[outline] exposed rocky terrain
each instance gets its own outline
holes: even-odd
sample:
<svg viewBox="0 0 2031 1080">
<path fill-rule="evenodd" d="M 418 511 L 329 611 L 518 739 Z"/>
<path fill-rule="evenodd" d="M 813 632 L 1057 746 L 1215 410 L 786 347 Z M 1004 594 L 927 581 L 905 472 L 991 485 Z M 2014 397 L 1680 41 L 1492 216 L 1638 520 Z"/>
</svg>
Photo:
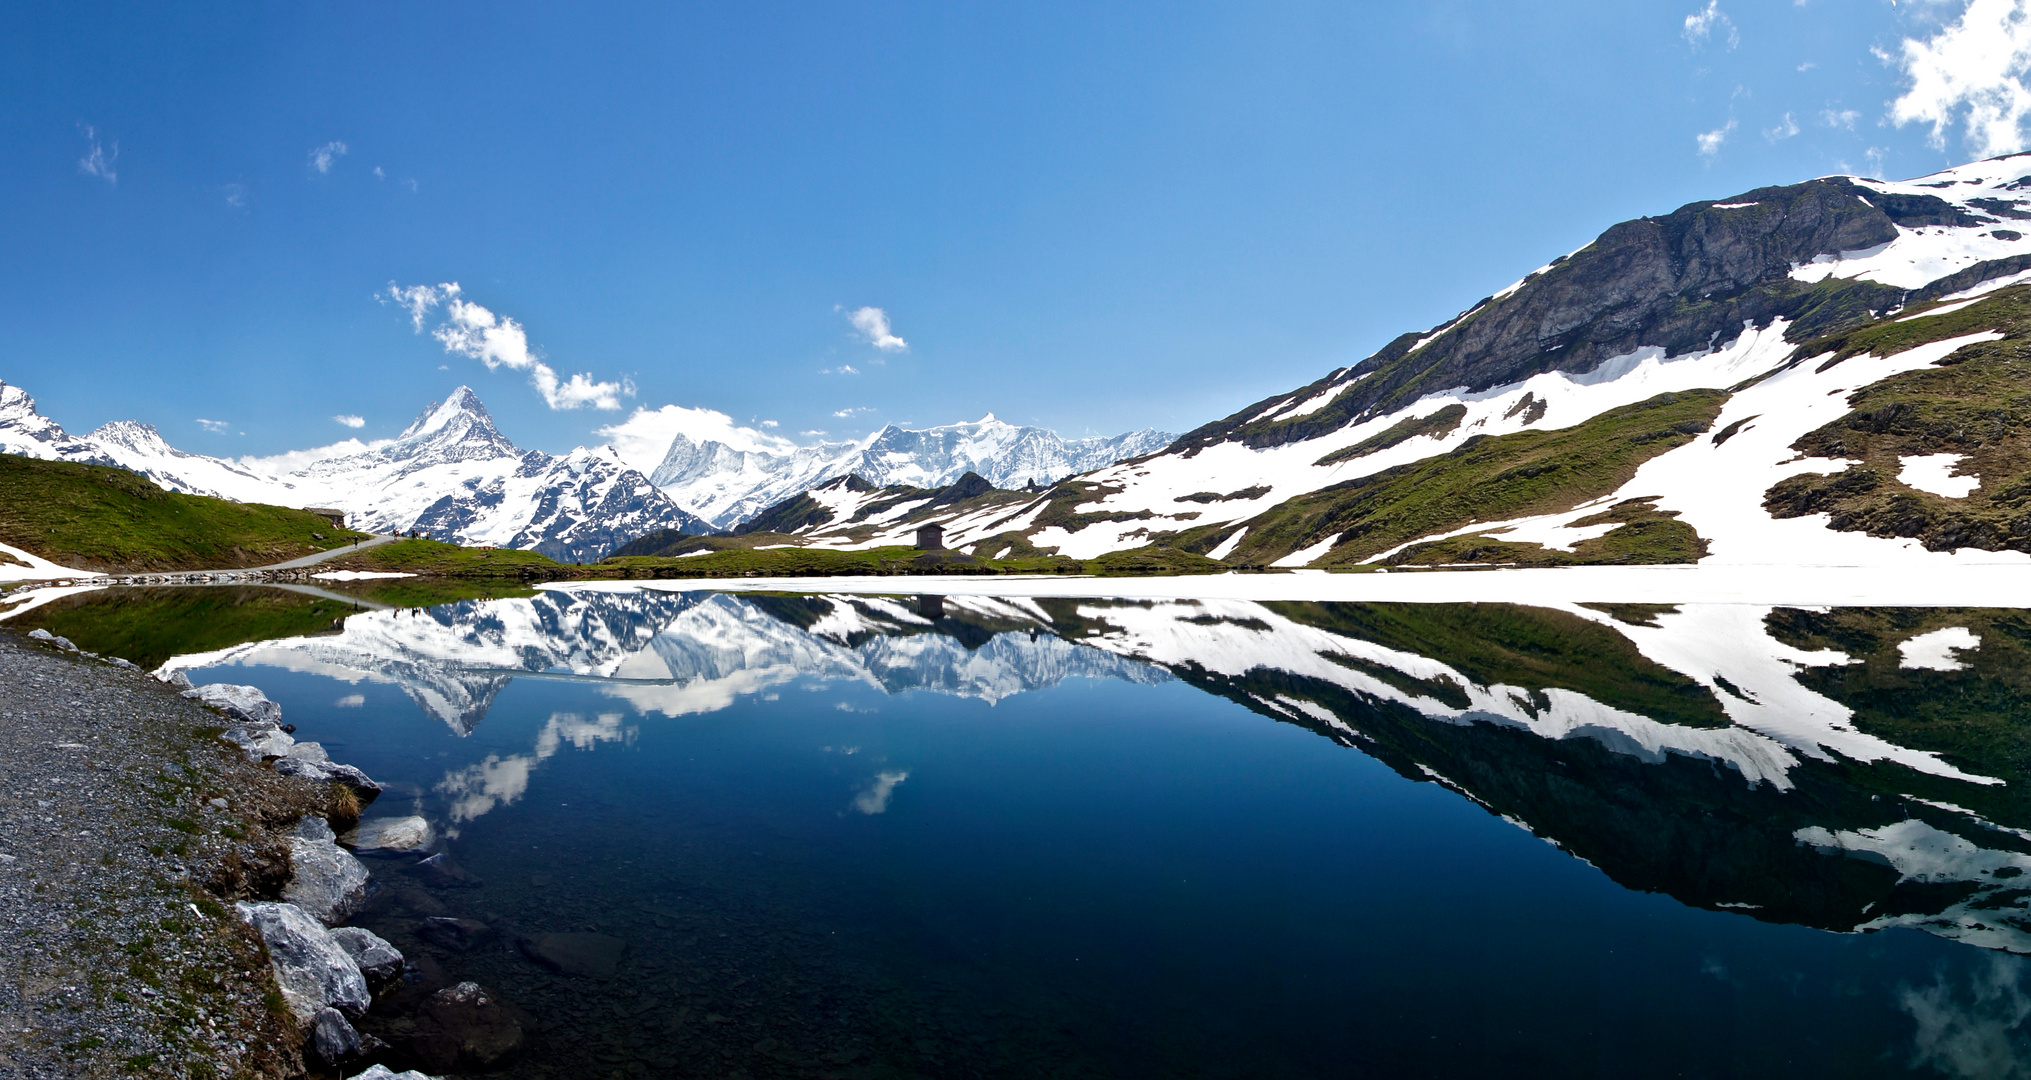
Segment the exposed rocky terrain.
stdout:
<svg viewBox="0 0 2031 1080">
<path fill-rule="evenodd" d="M 10 960 L 0 968 L 0 1076 L 41 1078 L 152 1075 L 187 1077 L 271 1077 L 299 1072 L 301 1059 L 256 937 L 231 909 L 232 898 L 279 886 L 290 864 L 263 825 L 303 814 L 323 792 L 250 766 L 215 737 L 220 716 L 138 671 L 0 634 L 0 949 Z"/>
</svg>

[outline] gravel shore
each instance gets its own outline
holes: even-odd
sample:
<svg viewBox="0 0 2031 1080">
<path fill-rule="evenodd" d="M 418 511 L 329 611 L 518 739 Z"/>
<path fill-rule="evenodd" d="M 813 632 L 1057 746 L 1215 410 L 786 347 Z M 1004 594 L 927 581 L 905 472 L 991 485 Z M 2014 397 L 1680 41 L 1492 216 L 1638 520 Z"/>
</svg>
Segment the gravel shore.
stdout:
<svg viewBox="0 0 2031 1080">
<path fill-rule="evenodd" d="M 216 737 L 222 716 L 141 672 L 0 632 L 0 1077 L 282 1077 L 303 1070 L 296 1035 L 256 936 L 233 912 L 231 900 L 271 893 L 289 876 L 289 851 L 274 835 L 330 797 L 323 789 L 250 764 Z"/>
</svg>

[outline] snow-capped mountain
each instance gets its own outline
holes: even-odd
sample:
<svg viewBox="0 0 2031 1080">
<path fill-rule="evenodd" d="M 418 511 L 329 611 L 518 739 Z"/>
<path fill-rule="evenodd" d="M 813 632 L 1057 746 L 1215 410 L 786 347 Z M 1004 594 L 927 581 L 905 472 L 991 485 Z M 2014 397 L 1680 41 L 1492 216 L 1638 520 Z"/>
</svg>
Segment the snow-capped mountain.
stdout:
<svg viewBox="0 0 2031 1080">
<path fill-rule="evenodd" d="M 1046 428 L 1008 424 L 989 414 L 978 421 L 920 429 L 887 425 L 861 440 L 796 447 L 738 449 L 718 440 L 697 441 L 678 433 L 650 475 L 651 481 L 688 509 L 719 527 L 730 528 L 766 508 L 836 478 L 855 474 L 878 486 L 906 485 L 929 488 L 951 483 L 968 472 L 976 472 L 1000 488 L 1021 488 L 1030 484 L 1047 485 L 1065 477 L 1160 450 L 1176 437 L 1150 428 L 1115 436 L 1066 440 Z"/>
<path fill-rule="evenodd" d="M 708 531 L 708 525 L 684 511 L 608 447 L 578 448 L 562 456 L 518 449 L 497 428 L 475 393 L 464 386 L 430 407 L 396 438 L 367 444 L 353 439 L 330 447 L 270 458 L 222 459 L 187 453 L 170 446 L 151 425 L 130 421 L 112 421 L 80 440 L 37 412 L 31 398 L 18 388 L 0 383 L 0 450 L 32 456 L 120 466 L 141 474 L 168 490 L 286 506 L 326 506 L 347 510 L 352 526 L 376 532 L 417 530 L 462 543 L 534 550 L 566 562 L 591 561 L 632 538 L 657 529 Z"/>
<path fill-rule="evenodd" d="M 1339 566 L 1377 561 L 1477 562 L 1854 560 L 1893 565 L 1951 558 L 1953 548 L 2031 550 L 2031 519 L 2017 527 L 2012 478 L 2024 451 L 2012 426 L 1977 421 L 2011 410 L 2000 389 L 2023 384 L 1997 339 L 2031 337 L 2031 228 L 2031 156 L 1974 163 L 1904 183 L 1840 176 L 1690 204 L 1670 214 L 1621 223 L 1435 328 L 1405 334 L 1363 361 L 1186 434 L 1160 454 L 1088 473 L 1040 498 L 1024 516 L 947 529 L 947 545 L 966 548 L 1014 532 L 1031 545 L 1081 559 L 1156 543 L 1238 565 Z M 1920 374 L 1948 367 L 1960 374 L 1953 386 Z"/>
<path fill-rule="evenodd" d="M 163 672 L 233 665 L 274 665 L 399 686 L 426 713 L 463 735 L 477 729 L 496 695 L 514 678 L 557 676 L 610 680 L 601 691 L 642 711 L 677 716 L 717 711 L 741 698 L 813 678 L 875 684 L 892 693 L 921 689 L 993 702 L 1075 677 L 1114 678 L 1146 684 L 1169 680 L 1165 670 L 1051 636 L 1027 633 L 1038 617 L 1019 602 L 955 597 L 943 612 L 929 617 L 907 603 L 880 597 L 811 598 L 805 605 L 811 621 L 795 625 L 770 612 L 766 600 L 710 593 L 627 590 L 546 591 L 532 598 L 457 603 L 419 611 L 373 612 L 350 616 L 339 634 L 279 639 L 171 659 Z M 964 644 L 950 633 L 962 623 L 987 628 L 987 641 Z"/>
</svg>

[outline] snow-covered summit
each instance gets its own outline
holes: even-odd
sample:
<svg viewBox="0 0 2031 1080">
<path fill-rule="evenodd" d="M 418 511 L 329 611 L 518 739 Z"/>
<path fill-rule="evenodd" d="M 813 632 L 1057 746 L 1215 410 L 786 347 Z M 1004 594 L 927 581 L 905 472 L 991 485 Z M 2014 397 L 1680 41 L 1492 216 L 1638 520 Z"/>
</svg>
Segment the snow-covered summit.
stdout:
<svg viewBox="0 0 2031 1080">
<path fill-rule="evenodd" d="M 1033 483 L 1040 485 L 1164 448 L 1175 436 L 1151 428 L 1115 436 L 1066 440 L 1047 428 L 1009 424 L 990 413 L 978 420 L 914 430 L 890 423 L 859 440 L 774 450 L 753 446 L 741 450 L 717 440 L 696 441 L 681 432 L 673 438 L 650 480 L 691 510 L 720 527 L 732 527 L 772 505 L 836 478 L 855 474 L 877 486 L 940 487 L 973 471 L 1001 488 L 1021 488 Z"/>
</svg>

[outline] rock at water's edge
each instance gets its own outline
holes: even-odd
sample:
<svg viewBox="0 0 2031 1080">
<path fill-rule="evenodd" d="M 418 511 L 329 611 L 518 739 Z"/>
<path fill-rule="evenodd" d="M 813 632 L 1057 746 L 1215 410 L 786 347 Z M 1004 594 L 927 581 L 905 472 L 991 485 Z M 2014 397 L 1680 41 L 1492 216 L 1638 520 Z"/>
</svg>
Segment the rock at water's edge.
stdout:
<svg viewBox="0 0 2031 1080">
<path fill-rule="evenodd" d="M 320 783 L 338 783 L 352 790 L 363 806 L 370 803 L 383 791 L 383 787 L 354 766 L 299 755 L 297 751 L 312 743 L 296 743 L 274 762 L 274 771 L 281 775 L 299 777 Z"/>
<path fill-rule="evenodd" d="M 364 1048 L 360 1035 L 337 1009 L 326 1007 L 316 1014 L 312 1022 L 309 1042 L 312 1052 L 323 1061 L 336 1065 L 354 1060 L 362 1054 Z"/>
<path fill-rule="evenodd" d="M 390 943 L 368 930 L 358 927 L 337 927 L 330 931 L 331 936 L 351 958 L 372 989 L 376 990 L 399 979 L 403 969 L 404 957 Z"/>
<path fill-rule="evenodd" d="M 199 686 L 184 692 L 183 696 L 193 698 L 218 709 L 248 725 L 280 727 L 282 715 L 281 707 L 254 686 L 214 683 Z"/>
<path fill-rule="evenodd" d="M 290 1009 L 304 1027 L 312 1024 L 319 1010 L 329 1006 L 354 1019 L 364 1014 L 372 999 L 365 980 L 347 952 L 333 938 L 325 926 L 293 903 L 239 902 L 235 905 L 242 918 L 255 928 L 267 945 L 277 982 Z"/>
<path fill-rule="evenodd" d="M 355 1075 L 349 1080 L 440 1080 L 438 1078 L 413 1070 L 398 1073 L 390 1071 L 385 1065 L 376 1064 L 364 1072 Z"/>
<path fill-rule="evenodd" d="M 309 816 L 301 820 L 287 838 L 291 849 L 292 877 L 283 890 L 283 898 L 329 926 L 345 921 L 366 897 L 369 873 L 356 857 L 337 846 L 334 834 L 323 819 Z"/>
</svg>

